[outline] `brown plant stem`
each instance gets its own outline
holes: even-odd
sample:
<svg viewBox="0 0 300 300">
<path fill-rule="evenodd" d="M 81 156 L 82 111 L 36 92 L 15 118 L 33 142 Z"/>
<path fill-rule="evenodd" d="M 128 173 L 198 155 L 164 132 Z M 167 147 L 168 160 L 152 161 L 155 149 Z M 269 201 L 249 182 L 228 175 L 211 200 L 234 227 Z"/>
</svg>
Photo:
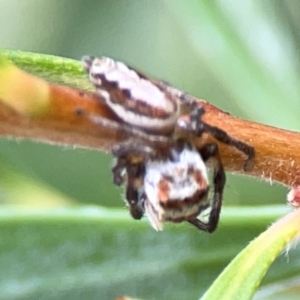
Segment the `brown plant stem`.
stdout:
<svg viewBox="0 0 300 300">
<path fill-rule="evenodd" d="M 105 151 L 109 151 L 112 145 L 119 142 L 123 138 L 118 130 L 95 124 L 89 116 L 102 117 L 109 120 L 118 121 L 105 105 L 100 102 L 93 94 L 54 84 L 48 84 L 47 104 L 42 112 L 37 115 L 16 110 L 14 105 L 9 105 L 9 101 L 5 98 L 5 93 L 0 94 L 0 117 L 0 136 L 10 138 L 21 138 L 54 144 L 65 144 L 85 148 L 92 148 Z M 289 186 L 300 186 L 300 154 L 298 150 L 300 145 L 300 134 L 293 132 L 243 120 L 239 119 L 228 114 L 200 99 L 198 104 L 204 106 L 206 113 L 203 118 L 208 124 L 222 128 L 232 136 L 253 146 L 256 152 L 255 164 L 252 170 L 246 174 L 271 181 L 276 181 Z M 226 171 L 245 174 L 242 166 L 245 159 L 241 153 L 234 148 L 218 143 Z M 212 142 L 211 136 L 205 135 L 200 139 L 192 142 L 198 143 Z M 23 72 L 22 76 L 29 82 L 36 80 L 40 80 Z M 178 125 L 176 129 L 181 135 L 187 135 Z"/>
</svg>

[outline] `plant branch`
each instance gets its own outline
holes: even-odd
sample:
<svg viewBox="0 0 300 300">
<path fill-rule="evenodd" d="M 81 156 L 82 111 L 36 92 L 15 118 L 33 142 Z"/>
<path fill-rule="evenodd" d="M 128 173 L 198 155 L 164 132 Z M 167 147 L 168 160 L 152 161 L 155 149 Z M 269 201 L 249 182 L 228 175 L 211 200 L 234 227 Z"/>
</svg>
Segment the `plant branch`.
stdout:
<svg viewBox="0 0 300 300">
<path fill-rule="evenodd" d="M 68 87 L 50 83 L 22 71 L 3 58 L 0 62 L 0 136 L 8 138 L 27 139 L 54 144 L 66 144 L 79 147 L 97 149 L 105 151 L 109 151 L 112 145 L 121 141 L 123 137 L 119 130 L 96 124 L 92 120 L 91 116 L 103 118 L 108 121 L 119 122 L 105 105 L 100 102 L 92 93 Z M 235 138 L 243 141 L 255 147 L 256 155 L 254 167 L 246 174 L 270 181 L 276 181 L 289 186 L 300 186 L 300 154 L 298 150 L 300 145 L 300 134 L 260 124 L 239 119 L 228 114 L 202 100 L 198 100 L 199 105 L 203 106 L 206 111 L 203 120 L 209 124 L 221 128 Z M 230 172 L 245 174 L 242 167 L 245 159 L 241 153 L 234 148 L 218 143 L 225 169 Z M 205 135 L 200 139 L 190 141 L 199 144 L 213 141 L 210 136 Z M 186 134 L 181 127 L 177 126 L 176 131 L 190 139 L 187 132 Z M 80 73 L 76 70 L 78 77 L 84 76 L 84 72 Z M 87 78 L 83 88 L 89 87 Z M 187 119 L 185 115 L 180 118 Z"/>
</svg>

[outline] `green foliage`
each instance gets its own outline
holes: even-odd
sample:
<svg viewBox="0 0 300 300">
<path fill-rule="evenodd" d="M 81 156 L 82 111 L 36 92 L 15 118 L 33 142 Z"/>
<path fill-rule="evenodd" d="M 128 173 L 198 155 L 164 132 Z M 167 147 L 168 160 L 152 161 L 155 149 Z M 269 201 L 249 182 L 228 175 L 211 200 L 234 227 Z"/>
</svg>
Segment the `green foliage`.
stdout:
<svg viewBox="0 0 300 300">
<path fill-rule="evenodd" d="M 146 299 L 195 299 L 202 294 L 225 266 L 251 239 L 264 229 L 269 220 L 278 215 L 278 210 L 270 208 L 268 220 L 262 221 L 260 215 L 266 208 L 256 210 L 257 218 L 252 214 L 244 215 L 239 226 L 232 226 L 230 219 L 239 217 L 247 210 L 239 209 L 234 211 L 226 210 L 220 228 L 215 235 L 202 234 L 186 224 L 176 226 L 168 225 L 163 233 L 154 232 L 146 222 L 132 221 L 124 210 L 106 210 L 94 207 L 85 208 L 37 209 L 24 210 L 10 208 L 2 209 L 0 214 L 1 222 L 1 234 L 0 243 L 1 249 L 0 262 L 4 272 L 0 272 L 1 299 L 98 299 L 100 294 L 102 299 L 112 299 L 117 294 L 125 294 Z M 285 258 L 276 264 L 276 270 L 281 272 L 281 276 L 289 276 L 298 270 L 298 265 L 286 267 L 287 259 Z M 275 274 L 270 278 L 274 280 Z"/>
<path fill-rule="evenodd" d="M 167 226 L 163 233 L 155 233 L 146 222 L 137 222 L 130 219 L 121 200 L 123 191 L 112 186 L 110 171 L 111 157 L 105 154 L 75 149 L 63 149 L 30 143 L 1 140 L 0 155 L 5 162 L 1 163 L 0 198 L 3 204 L 0 214 L 0 259 L 1 263 L 0 280 L 1 299 L 111 299 L 119 293 L 146 299 L 195 299 L 204 294 L 212 283 L 231 260 L 272 222 L 286 212 L 286 208 L 271 205 L 278 203 L 284 204 L 286 189 L 253 179 L 229 176 L 220 226 L 216 234 L 210 235 L 198 232 L 186 224 Z M 0 19 L 0 42 L 2 47 L 75 58 L 72 60 L 24 52 L 6 51 L 1 52 L 23 69 L 48 80 L 86 89 L 91 88 L 77 59 L 86 54 L 111 56 L 124 61 L 157 78 L 161 78 L 238 116 L 280 127 L 299 131 L 299 65 L 298 52 L 300 19 L 298 15 L 300 3 L 288 0 L 250 1 L 239 2 L 231 0 L 221 1 L 196 0 L 186 1 L 103 1 L 97 2 L 75 1 L 26 2 L 1 0 Z M 257 299 L 297 299 L 298 282 L 292 280 L 299 275 L 299 257 L 297 250 L 280 256 L 268 272 L 262 284 L 263 289 L 257 294 Z M 241 286 L 241 279 L 229 281 L 221 277 L 224 284 L 235 288 Z M 267 264 L 255 266 L 261 271 L 269 268 Z M 243 295 L 245 300 L 251 296 L 253 289 Z M 245 261 L 253 259 L 252 249 Z M 244 262 L 233 270 L 237 274 Z M 32 204 L 25 209 L 24 202 Z"/>
</svg>

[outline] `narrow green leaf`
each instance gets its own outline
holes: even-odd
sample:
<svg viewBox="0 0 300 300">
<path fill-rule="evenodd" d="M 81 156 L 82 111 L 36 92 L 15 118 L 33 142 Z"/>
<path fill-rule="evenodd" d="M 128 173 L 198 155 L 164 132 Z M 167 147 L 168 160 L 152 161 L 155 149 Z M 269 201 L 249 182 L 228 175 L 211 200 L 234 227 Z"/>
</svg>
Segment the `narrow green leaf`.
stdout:
<svg viewBox="0 0 300 300">
<path fill-rule="evenodd" d="M 200 300 L 216 299 L 229 300 L 246 300 L 252 298 L 266 272 L 275 259 L 285 248 L 292 240 L 299 236 L 300 224 L 300 210 L 295 210 L 284 217 L 275 223 L 246 247 L 230 264 L 215 281 L 210 288 Z"/>
<path fill-rule="evenodd" d="M 62 84 L 74 87 L 85 89 L 93 89 L 87 79 L 87 76 L 83 69 L 81 62 L 76 60 L 65 58 L 49 55 L 28 52 L 9 50 L 0 49 L 0 57 L 6 57 L 19 67 L 27 72 L 55 83 Z M 0 62 L 5 60 L 2 58 Z"/>
</svg>

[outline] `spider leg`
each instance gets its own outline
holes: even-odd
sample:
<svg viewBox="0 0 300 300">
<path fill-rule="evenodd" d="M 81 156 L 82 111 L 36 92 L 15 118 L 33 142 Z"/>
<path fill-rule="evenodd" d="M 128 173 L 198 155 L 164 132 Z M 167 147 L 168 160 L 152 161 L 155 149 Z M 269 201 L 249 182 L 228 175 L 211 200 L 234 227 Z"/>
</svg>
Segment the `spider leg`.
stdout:
<svg viewBox="0 0 300 300">
<path fill-rule="evenodd" d="M 144 213 L 142 202 L 142 191 L 144 182 L 145 168 L 145 160 L 152 154 L 153 156 L 155 152 L 152 148 L 140 143 L 136 143 L 131 140 L 114 146 L 112 150 L 113 155 L 116 156 L 117 160 L 115 165 L 112 169 L 113 175 L 113 180 L 116 185 L 126 184 L 126 201 L 128 205 L 131 216 L 135 219 L 141 219 Z"/>
<path fill-rule="evenodd" d="M 115 157 L 119 158 L 120 157 L 127 157 L 134 156 L 146 158 L 150 157 L 155 155 L 156 153 L 155 149 L 139 141 L 136 141 L 132 139 L 128 140 L 120 143 L 113 146 L 112 149 L 112 153 Z"/>
<path fill-rule="evenodd" d="M 141 219 L 143 216 L 144 212 L 141 203 L 141 194 L 139 190 L 143 184 L 144 172 L 145 172 L 144 168 L 144 164 L 140 164 L 136 165 L 132 165 L 127 168 L 127 172 L 128 180 L 126 188 L 126 200 L 128 204 L 130 213 L 133 218 L 136 219 Z"/>
<path fill-rule="evenodd" d="M 207 223 L 204 222 L 196 218 L 194 219 L 188 220 L 189 223 L 197 227 L 199 229 L 211 233 L 215 231 L 217 227 L 219 220 L 220 213 L 222 204 L 222 200 L 223 192 L 226 180 L 226 177 L 223 165 L 219 154 L 218 145 L 214 143 L 206 145 L 199 149 L 199 153 L 200 153 L 205 163 L 209 159 L 214 159 L 213 177 L 213 181 L 214 189 L 211 207 L 211 210 L 209 214 L 209 218 Z"/>
<path fill-rule="evenodd" d="M 113 146 L 112 149 L 112 153 L 116 158 L 116 163 L 112 169 L 113 177 L 113 182 L 118 186 L 122 185 L 125 181 L 125 171 L 126 171 L 128 178 L 135 178 L 135 168 L 142 169 L 141 165 L 144 168 L 145 161 L 149 158 L 157 154 L 156 153 L 155 149 L 140 142 L 130 139 L 127 141 L 125 141 Z"/>
<path fill-rule="evenodd" d="M 112 153 L 116 158 L 116 162 L 112 169 L 113 176 L 113 180 L 114 184 L 118 186 L 122 185 L 125 182 L 126 172 L 129 177 L 129 172 L 133 173 L 132 169 L 139 163 L 143 162 L 144 163 L 147 158 L 152 156 L 156 153 L 154 149 L 144 144 L 132 141 L 131 139 L 127 141 L 123 142 L 113 146 L 112 149 Z M 132 174 L 131 177 L 135 177 Z"/>
<path fill-rule="evenodd" d="M 255 151 L 253 147 L 228 135 L 225 131 L 217 127 L 208 124 L 202 121 L 201 117 L 205 112 L 204 108 L 200 106 L 195 102 L 192 106 L 192 111 L 190 116 L 191 124 L 192 131 L 196 132 L 196 136 L 201 136 L 205 132 L 211 134 L 214 138 L 227 145 L 232 146 L 244 153 L 247 157 L 244 163 L 244 170 L 247 171 L 251 169 L 253 165 L 255 155 Z"/>
<path fill-rule="evenodd" d="M 115 164 L 112 168 L 113 178 L 113 183 L 118 186 L 122 185 L 125 181 L 125 172 L 127 161 L 128 160 L 124 157 L 118 157 Z"/>
<path fill-rule="evenodd" d="M 145 171 L 145 167 L 144 162 L 132 163 L 129 161 L 127 157 L 118 157 L 115 165 L 112 169 L 113 175 L 113 183 L 119 186 L 126 183 L 126 201 L 128 205 L 131 216 L 135 219 L 141 219 L 144 212 L 142 206 L 140 202 L 141 197 L 141 193 L 140 191 L 143 185 L 143 180 Z"/>
</svg>

